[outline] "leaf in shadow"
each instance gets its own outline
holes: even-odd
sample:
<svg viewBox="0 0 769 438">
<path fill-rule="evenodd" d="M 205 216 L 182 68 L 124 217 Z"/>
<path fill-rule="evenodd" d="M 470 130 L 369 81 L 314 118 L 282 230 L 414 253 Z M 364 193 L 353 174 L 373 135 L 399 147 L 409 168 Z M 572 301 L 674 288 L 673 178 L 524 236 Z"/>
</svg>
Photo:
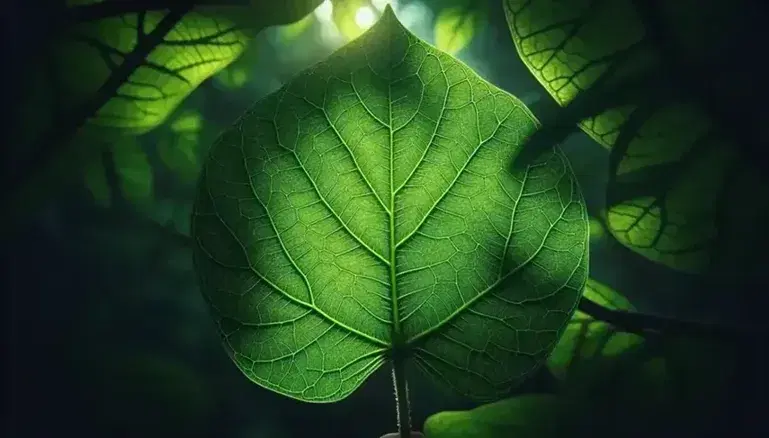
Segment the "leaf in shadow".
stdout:
<svg viewBox="0 0 769 438">
<path fill-rule="evenodd" d="M 513 39 L 521 59 L 546 90 L 570 114 L 561 121 L 564 125 L 580 121 L 581 129 L 603 146 L 612 149 L 606 203 L 606 222 L 610 233 L 623 245 L 651 260 L 684 272 L 701 273 L 737 254 L 726 249 L 744 248 L 757 240 L 745 232 L 769 217 L 769 190 L 752 163 L 747 162 L 739 152 L 756 150 L 756 138 L 762 138 L 764 132 L 743 115 L 742 105 L 734 97 L 743 95 L 741 85 L 729 86 L 731 77 L 711 81 L 703 71 L 736 71 L 740 69 L 718 70 L 731 47 L 729 38 L 718 39 L 711 53 L 702 49 L 702 44 L 712 42 L 703 20 L 712 26 L 736 31 L 747 23 L 747 6 L 740 0 L 723 9 L 721 2 L 699 2 L 695 8 L 689 3 L 623 0 L 579 0 L 564 2 L 552 0 L 506 0 L 504 5 Z M 541 132 L 564 127 L 545 125 Z M 739 210 L 740 221 L 728 217 Z M 550 146 L 543 142 L 537 148 Z"/>
<path fill-rule="evenodd" d="M 617 331 L 608 323 L 598 320 L 583 312 L 578 310 L 574 315 L 547 362 L 549 368 L 553 374 L 559 377 L 565 377 L 572 366 L 581 361 L 598 356 L 615 356 L 643 342 L 643 338 L 638 335 Z M 636 310 L 627 299 L 616 291 L 593 279 L 589 279 L 583 292 L 583 296 L 609 309 L 631 311 Z"/>
<path fill-rule="evenodd" d="M 518 396 L 482 406 L 468 411 L 448 411 L 434 414 L 425 421 L 424 430 L 426 438 L 501 438 L 505 437 L 528 438 L 543 438 L 560 436 L 558 432 L 562 425 L 553 419 L 565 408 L 564 400 L 554 395 L 535 394 Z"/>
<path fill-rule="evenodd" d="M 191 9 L 195 2 L 182 3 L 101 1 L 69 1 L 61 13 L 61 21 L 54 24 L 30 71 L 24 99 L 18 112 L 12 139 L 21 163 L 9 177 L 8 196 L 19 207 L 29 207 L 32 194 L 44 197 L 54 184 L 75 180 L 71 169 L 80 167 L 76 159 L 93 152 L 95 143 L 113 140 L 122 136 L 142 134 L 158 126 L 201 83 L 236 59 L 244 49 L 249 32 L 269 26 L 294 21 L 309 13 L 320 0 L 294 0 L 280 7 L 260 2 L 199 2 L 206 7 Z M 144 4 L 162 6 L 155 10 L 140 9 Z M 241 26 L 246 22 L 255 27 L 246 30 Z M 72 152 L 76 149 L 90 149 L 92 152 Z"/>
</svg>

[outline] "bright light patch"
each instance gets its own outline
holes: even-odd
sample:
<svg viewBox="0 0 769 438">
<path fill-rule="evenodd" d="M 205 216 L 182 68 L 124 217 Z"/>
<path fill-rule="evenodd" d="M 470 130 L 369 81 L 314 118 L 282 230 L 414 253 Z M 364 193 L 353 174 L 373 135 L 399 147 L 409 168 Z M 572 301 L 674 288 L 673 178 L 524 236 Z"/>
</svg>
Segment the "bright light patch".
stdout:
<svg viewBox="0 0 769 438">
<path fill-rule="evenodd" d="M 415 27 L 423 23 L 428 23 L 432 21 L 432 10 L 417 0 L 406 5 L 401 9 L 399 9 L 397 15 L 398 19 L 404 27 L 408 28 L 413 31 L 412 27 Z"/>
<path fill-rule="evenodd" d="M 324 23 L 332 23 L 333 5 L 330 0 L 325 0 L 315 9 L 314 13 L 318 19 L 320 21 Z"/>
<path fill-rule="evenodd" d="M 372 26 L 377 20 L 377 15 L 374 10 L 370 7 L 366 6 L 358 9 L 355 15 L 355 21 L 358 26 L 363 29 L 366 29 Z"/>
</svg>

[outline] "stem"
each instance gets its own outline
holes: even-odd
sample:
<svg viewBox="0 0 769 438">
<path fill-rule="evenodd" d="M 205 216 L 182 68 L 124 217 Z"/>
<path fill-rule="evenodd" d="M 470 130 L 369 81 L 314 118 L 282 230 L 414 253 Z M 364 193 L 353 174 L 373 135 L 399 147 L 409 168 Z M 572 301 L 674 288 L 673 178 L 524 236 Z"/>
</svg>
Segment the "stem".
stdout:
<svg viewBox="0 0 769 438">
<path fill-rule="evenodd" d="M 598 320 L 604 321 L 624 331 L 641 335 L 659 334 L 709 337 L 727 340 L 732 340 L 751 335 L 749 330 L 736 327 L 731 327 L 715 324 L 690 321 L 643 313 L 609 309 L 583 296 L 579 304 L 579 310 Z"/>
<path fill-rule="evenodd" d="M 395 392 L 397 421 L 399 434 L 400 438 L 411 438 L 411 430 L 410 407 L 407 380 L 405 374 L 404 362 L 398 354 L 394 354 L 392 361 L 393 374 L 392 373 Z"/>
</svg>

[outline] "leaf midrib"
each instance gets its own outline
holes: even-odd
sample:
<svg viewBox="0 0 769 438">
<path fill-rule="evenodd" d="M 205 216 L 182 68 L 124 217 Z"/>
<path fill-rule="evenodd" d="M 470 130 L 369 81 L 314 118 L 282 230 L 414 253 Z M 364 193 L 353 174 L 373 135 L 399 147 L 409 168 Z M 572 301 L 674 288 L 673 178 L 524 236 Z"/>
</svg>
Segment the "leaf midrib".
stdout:
<svg viewBox="0 0 769 438">
<path fill-rule="evenodd" d="M 403 347 L 402 330 L 400 322 L 399 307 L 397 292 L 396 248 L 397 250 L 395 230 L 395 210 L 394 205 L 395 201 L 394 168 L 394 139 L 392 97 L 392 78 L 389 78 L 388 85 L 388 121 L 389 143 L 389 208 L 387 212 L 389 217 L 389 269 L 391 300 L 392 332 L 391 337 L 392 349 L 397 350 Z"/>
</svg>

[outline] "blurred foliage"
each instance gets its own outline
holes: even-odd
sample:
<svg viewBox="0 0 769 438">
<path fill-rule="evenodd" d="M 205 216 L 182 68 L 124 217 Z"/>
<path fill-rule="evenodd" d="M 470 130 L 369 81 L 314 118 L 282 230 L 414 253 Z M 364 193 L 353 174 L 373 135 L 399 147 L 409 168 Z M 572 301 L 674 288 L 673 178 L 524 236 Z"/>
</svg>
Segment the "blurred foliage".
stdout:
<svg viewBox="0 0 769 438">
<path fill-rule="evenodd" d="M 726 7 L 718 0 L 649 3 L 624 0 L 596 3 L 590 0 L 563 2 L 552 0 L 503 0 L 509 27 L 520 58 L 548 93 L 580 127 L 598 143 L 610 149 L 609 180 L 606 191 L 606 225 L 614 238 L 637 254 L 668 267 L 690 273 L 713 273 L 712 267 L 724 263 L 759 266 L 767 259 L 749 260 L 744 253 L 758 253 L 759 243 L 744 230 L 760 227 L 769 217 L 769 184 L 758 175 L 757 159 L 767 135 L 753 111 L 744 111 L 745 99 L 752 99 L 745 85 L 761 81 L 753 69 L 724 64 L 750 47 L 760 50 L 745 31 L 758 24 L 754 6 L 747 1 L 737 0 Z M 726 36 L 714 46 L 709 36 L 711 28 L 719 28 Z M 734 220 L 726 211 L 740 213 Z M 717 79 L 699 79 L 711 77 L 717 71 Z"/>
<path fill-rule="evenodd" d="M 631 333 L 617 332 L 613 326 L 601 320 L 597 320 L 584 312 L 577 310 L 566 328 L 553 352 L 546 363 L 555 376 L 564 376 L 567 370 L 579 361 L 593 358 L 599 356 L 615 356 L 643 342 L 643 337 Z M 615 290 L 593 279 L 589 279 L 582 296 L 600 305 L 612 310 L 634 311 L 635 309 L 629 301 Z"/>
<path fill-rule="evenodd" d="M 626 437 L 669 436 L 699 437 L 708 435 L 719 419 L 719 405 L 731 389 L 728 383 L 735 373 L 735 350 L 721 344 L 693 339 L 674 338 L 661 340 L 661 348 L 646 346 L 640 349 L 626 350 L 615 356 L 595 356 L 572 365 L 557 391 L 552 394 L 526 394 L 468 411 L 438 413 L 428 418 L 424 428 L 427 438 L 450 438 L 462 436 L 471 436 L 479 438 L 541 438 L 565 436 L 583 436 L 614 438 Z"/>
<path fill-rule="evenodd" d="M 485 9 L 474 8 L 473 3 L 468 1 L 465 5 L 446 8 L 440 11 L 436 18 L 434 28 L 434 40 L 437 48 L 453 55 L 455 55 L 469 45 L 477 30 L 485 20 L 484 14 Z"/>
<path fill-rule="evenodd" d="M 293 22 L 312 11 L 320 0 L 292 0 L 280 8 L 261 2 L 232 6 L 223 1 L 217 6 L 190 10 L 188 5 L 182 4 L 168 11 L 123 12 L 117 1 L 70 1 L 37 47 L 32 48 L 35 54 L 21 85 L 25 91 L 11 133 L 13 148 L 9 153 L 17 155 L 24 165 L 13 168 L 7 198 L 11 200 L 13 214 L 23 213 L 51 196 L 60 187 L 65 187 L 79 174 L 88 173 L 88 187 L 103 204 L 108 203 L 96 156 L 106 144 L 115 144 L 112 152 L 120 162 L 118 169 L 124 183 L 123 187 L 132 198 L 147 197 L 147 187 L 139 187 L 138 178 L 149 174 L 128 137 L 143 134 L 157 127 L 204 81 L 237 59 L 246 47 L 249 36 L 267 26 Z M 230 73 L 230 84 L 243 84 L 243 73 Z M 129 144 L 127 152 L 118 151 L 124 142 Z M 125 162 L 127 170 L 119 169 Z"/>
<path fill-rule="evenodd" d="M 561 406 L 562 400 L 554 395 L 544 394 L 540 395 L 525 395 L 482 406 L 469 411 L 451 411 L 438 413 L 428 418 L 424 426 L 425 437 L 448 438 L 465 438 L 472 437 L 485 438 L 489 437 L 544 438 L 557 436 L 557 423 L 552 421 L 552 415 L 565 407 Z"/>
</svg>

